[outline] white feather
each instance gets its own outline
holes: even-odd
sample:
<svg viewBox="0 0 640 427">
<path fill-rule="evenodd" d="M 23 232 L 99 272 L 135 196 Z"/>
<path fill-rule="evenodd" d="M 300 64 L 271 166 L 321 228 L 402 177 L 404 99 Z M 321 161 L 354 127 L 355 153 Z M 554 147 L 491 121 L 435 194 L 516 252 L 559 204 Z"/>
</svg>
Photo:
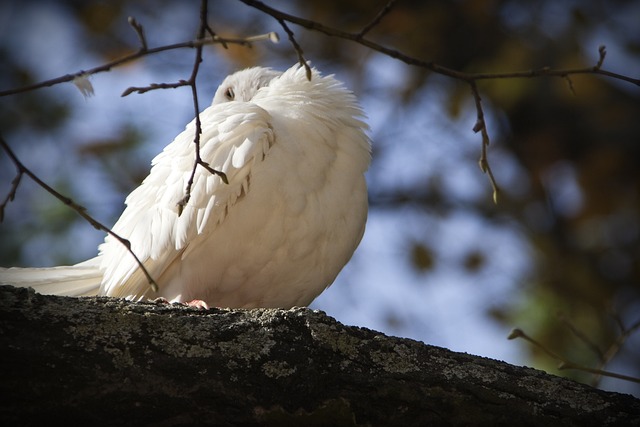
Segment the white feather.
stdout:
<svg viewBox="0 0 640 427">
<path fill-rule="evenodd" d="M 159 285 L 159 292 L 153 292 L 136 262 L 123 245 L 108 235 L 101 247 L 99 256 L 83 264 L 60 270 L 39 270 L 54 283 L 68 282 L 70 271 L 92 275 L 99 294 L 137 299 L 161 296 L 173 301 L 205 300 L 209 305 L 231 307 L 288 307 L 308 304 L 332 282 L 351 256 L 362 236 L 367 214 L 367 194 L 364 174 L 370 162 L 370 147 L 362 112 L 353 95 L 331 76 L 323 77 L 314 69 L 311 81 L 307 80 L 304 68 L 295 66 L 281 74 L 265 68 L 253 68 L 228 76 L 217 91 L 212 105 L 201 113 L 200 153 L 203 160 L 213 168 L 226 174 L 229 184 L 202 167 L 196 169 L 189 200 L 179 216 L 178 202 L 183 199 L 195 159 L 195 120 L 153 160 L 149 176 L 126 199 L 126 208 L 112 230 L 130 241 L 133 250 Z M 0 270 L 0 282 L 18 283 L 19 269 Z M 73 286 L 59 284 L 61 292 L 68 293 Z M 229 94 L 235 95 L 235 101 L 227 100 Z M 86 284 L 74 288 L 86 291 Z"/>
</svg>

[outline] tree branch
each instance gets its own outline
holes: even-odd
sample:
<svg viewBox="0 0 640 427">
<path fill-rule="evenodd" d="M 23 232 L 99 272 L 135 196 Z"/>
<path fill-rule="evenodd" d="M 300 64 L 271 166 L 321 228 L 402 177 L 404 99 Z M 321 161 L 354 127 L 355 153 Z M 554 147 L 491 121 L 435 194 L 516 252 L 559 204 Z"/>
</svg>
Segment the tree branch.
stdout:
<svg viewBox="0 0 640 427">
<path fill-rule="evenodd" d="M 191 87 L 192 96 L 195 113 L 195 133 L 194 137 L 195 151 L 195 158 L 193 167 L 185 189 L 185 196 L 177 203 L 178 207 L 178 216 L 182 214 L 184 208 L 189 202 L 191 195 L 191 190 L 197 169 L 199 165 L 204 167 L 209 172 L 219 176 L 223 182 L 229 184 L 225 173 L 215 170 L 202 160 L 200 153 L 200 139 L 202 131 L 202 127 L 200 117 L 200 112 L 196 82 L 200 64 L 202 61 L 202 46 L 196 48 L 196 52 L 191 75 L 185 84 Z M 198 39 L 203 38 L 207 31 L 213 32 L 207 24 L 207 16 L 208 0 L 201 0 L 200 17 L 200 24 L 198 32 Z"/>
<path fill-rule="evenodd" d="M 207 0 L 201 0 L 200 25 L 197 40 L 156 47 L 149 50 L 143 28 L 133 17 L 129 17 L 128 21 L 138 36 L 141 46 L 137 52 L 96 67 L 19 88 L 0 91 L 0 97 L 22 93 L 67 82 L 73 82 L 86 95 L 92 93 L 92 88 L 87 79 L 90 75 L 109 71 L 113 68 L 142 57 L 166 51 L 184 48 L 196 48 L 195 61 L 189 81 L 181 80 L 176 83 L 168 83 L 152 84 L 146 87 L 130 87 L 123 92 L 122 96 L 126 96 L 134 92 L 142 94 L 151 90 L 173 88 L 187 86 L 191 87 L 196 119 L 196 133 L 194 139 L 196 150 L 194 167 L 189 181 L 187 185 L 185 197 L 178 203 L 179 215 L 190 198 L 190 192 L 197 166 L 202 166 L 211 173 L 218 175 L 225 183 L 229 183 L 225 174 L 210 167 L 200 156 L 200 142 L 201 126 L 196 86 L 196 79 L 202 58 L 202 50 L 204 45 L 220 43 L 226 47 L 228 43 L 249 46 L 256 41 L 269 40 L 276 43 L 279 39 L 275 33 L 269 33 L 240 39 L 236 38 L 222 38 L 217 36 L 207 23 Z M 4 140 L 0 138 L 0 146 L 6 151 L 18 170 L 16 177 L 12 180 L 11 187 L 5 199 L 0 206 L 0 223 L 4 217 L 4 209 L 9 202 L 14 200 L 22 176 L 26 174 L 41 187 L 77 212 L 84 219 L 97 229 L 105 232 L 113 237 L 126 247 L 128 251 L 135 259 L 148 281 L 153 291 L 158 291 L 158 286 L 142 262 L 132 250 L 130 241 L 120 236 L 88 214 L 85 208 L 77 204 L 70 198 L 62 195 L 48 185 L 23 165 Z M 208 31 L 210 38 L 204 38 Z"/>
<path fill-rule="evenodd" d="M 70 425 L 117 425 L 121 426 L 174 425 L 304 425 L 376 426 L 380 425 L 425 426 L 475 425 L 568 426 L 637 426 L 640 419 L 640 401 L 628 395 L 606 392 L 543 372 L 428 345 L 413 340 L 391 337 L 368 329 L 344 326 L 322 312 L 303 308 L 239 310 L 218 309 L 202 310 L 173 305 L 131 302 L 107 297 L 77 298 L 36 295 L 32 290 L 1 286 L 0 291 L 0 394 L 0 421 L 5 425 L 44 425 L 52 419 L 63 419 Z"/>
<path fill-rule="evenodd" d="M 388 14 L 396 2 L 398 0 L 389 0 L 372 21 L 364 27 L 358 34 L 360 38 L 364 37 L 367 33 L 380 23 L 384 16 Z"/>
<path fill-rule="evenodd" d="M 140 42 L 141 46 L 140 50 L 143 51 L 147 51 L 148 47 L 145 35 L 144 34 L 144 30 L 141 24 L 139 24 L 135 18 L 131 16 L 128 19 L 128 23 L 129 23 L 136 33 Z"/>
<path fill-rule="evenodd" d="M 477 119 L 473 129 L 474 132 L 480 132 L 482 137 L 481 155 L 479 161 L 479 166 L 483 173 L 487 174 L 493 189 L 493 199 L 494 203 L 498 203 L 499 189 L 488 160 L 487 149 L 490 144 L 490 139 L 488 133 L 482 105 L 481 101 L 481 97 L 477 88 L 475 81 L 471 80 L 469 84 L 471 88 L 475 103 L 477 115 Z"/>
<path fill-rule="evenodd" d="M 302 48 L 297 42 L 293 33 L 284 20 L 278 19 L 279 23 L 287 34 L 289 39 L 295 50 L 298 57 L 298 60 L 301 66 L 305 68 L 307 80 L 311 81 L 312 76 L 312 72 L 310 67 L 308 63 L 304 57 Z"/>
<path fill-rule="evenodd" d="M 167 51 L 186 48 L 196 48 L 213 44 L 235 44 L 243 46 L 250 46 L 253 42 L 265 40 L 274 40 L 274 33 L 268 33 L 266 34 L 244 38 L 222 38 L 217 36 L 213 37 L 178 43 L 147 49 L 141 49 L 136 52 L 99 66 L 86 70 L 81 70 L 72 74 L 69 74 L 23 87 L 5 90 L 0 90 L 0 97 L 22 93 L 56 85 L 61 83 L 70 82 L 79 77 L 87 76 L 109 71 L 116 67 L 143 57 Z"/>
<path fill-rule="evenodd" d="M 147 86 L 143 87 L 130 87 L 125 90 L 120 96 L 125 97 L 133 93 L 143 94 L 150 91 L 158 89 L 173 89 L 185 86 L 189 86 L 191 82 L 184 80 L 180 80 L 176 83 L 153 83 Z"/>
<path fill-rule="evenodd" d="M 555 70 L 547 67 L 537 70 L 501 73 L 467 73 L 448 68 L 431 61 L 427 61 L 407 55 L 397 50 L 388 48 L 365 38 L 364 35 L 380 21 L 393 5 L 394 1 L 389 1 L 374 20 L 358 33 L 351 33 L 327 26 L 317 22 L 294 16 L 273 8 L 257 0 L 239 0 L 245 4 L 269 15 L 281 23 L 290 22 L 325 35 L 355 42 L 370 49 L 381 53 L 410 65 L 417 66 L 451 78 L 464 81 L 470 84 L 475 101 L 478 118 L 483 118 L 484 114 L 481 108 L 480 96 L 475 83 L 480 80 L 520 78 L 529 78 L 546 76 L 551 77 L 560 77 L 568 80 L 572 91 L 573 87 L 569 76 L 579 74 L 596 74 L 628 82 L 640 87 L 640 79 L 630 77 L 602 69 L 606 51 L 604 46 L 599 47 L 599 59 L 595 66 L 572 69 L 563 69 Z M 493 191 L 493 200 L 497 202 L 499 190 L 487 158 L 487 148 L 489 144 L 489 139 L 484 120 L 478 120 L 473 130 L 482 134 L 482 145 L 480 161 L 480 168 L 488 175 Z"/>
<path fill-rule="evenodd" d="M 533 338 L 526 334 L 523 330 L 517 328 L 512 331 L 508 337 L 508 339 L 512 339 L 521 338 L 527 341 L 543 351 L 548 355 L 559 362 L 558 369 L 574 369 L 600 376 L 606 376 L 631 382 L 640 383 L 640 378 L 625 375 L 596 368 L 592 368 L 581 364 L 576 363 L 555 352 Z"/>
<path fill-rule="evenodd" d="M 445 76 L 464 81 L 473 80 L 499 79 L 510 78 L 526 78 L 546 76 L 563 77 L 574 74 L 597 74 L 628 82 L 640 87 L 640 79 L 627 76 L 601 69 L 605 50 L 605 46 L 599 46 L 600 58 L 596 66 L 581 68 L 556 70 L 546 67 L 536 70 L 496 73 L 470 73 L 458 71 L 441 65 L 431 61 L 427 61 L 407 55 L 397 50 L 388 48 L 363 37 L 358 33 L 351 33 L 327 26 L 317 22 L 301 18 L 285 13 L 266 5 L 262 2 L 257 0 L 238 0 L 249 6 L 259 10 L 271 16 L 277 20 L 283 20 L 326 35 L 352 41 L 379 52 L 410 65 L 421 67 Z"/>
<path fill-rule="evenodd" d="M 2 205 L 0 205 L 0 222 L 3 217 L 4 208 L 6 204 L 14 199 L 18 186 L 21 180 L 22 175 L 26 175 L 48 192 L 75 211 L 95 228 L 107 233 L 124 245 L 128 251 L 134 258 L 147 280 L 153 291 L 158 292 L 158 285 L 149 273 L 142 262 L 132 250 L 130 241 L 113 232 L 110 228 L 102 224 L 87 213 L 86 208 L 76 203 L 70 198 L 65 196 L 58 192 L 43 181 L 30 170 L 21 162 L 10 148 L 4 139 L 0 136 L 0 146 L 8 155 L 17 169 L 17 175 L 12 182 L 12 187 L 8 195 Z"/>
</svg>

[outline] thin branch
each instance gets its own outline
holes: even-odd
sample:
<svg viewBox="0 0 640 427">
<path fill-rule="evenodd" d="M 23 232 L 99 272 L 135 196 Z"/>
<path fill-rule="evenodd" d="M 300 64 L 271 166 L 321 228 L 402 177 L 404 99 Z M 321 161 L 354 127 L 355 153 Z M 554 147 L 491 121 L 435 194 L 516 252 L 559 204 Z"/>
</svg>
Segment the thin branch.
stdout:
<svg viewBox="0 0 640 427">
<path fill-rule="evenodd" d="M 562 313 L 558 313 L 558 317 L 563 324 L 581 341 L 595 354 L 596 354 L 600 362 L 604 362 L 604 355 L 601 349 L 583 332 L 575 325 L 571 321 L 569 318 Z"/>
<path fill-rule="evenodd" d="M 599 52 L 599 58 L 597 63 L 595 67 L 596 69 L 600 69 L 602 66 L 604 62 L 604 60 L 606 56 L 606 46 L 604 45 L 600 45 L 598 50 Z"/>
<path fill-rule="evenodd" d="M 358 33 L 358 37 L 361 38 L 365 36 L 368 32 L 381 22 L 384 16 L 388 14 L 396 2 L 398 0 L 389 0 L 387 3 L 380 11 L 372 21 L 368 24 Z"/>
<path fill-rule="evenodd" d="M 217 33 L 210 27 L 207 21 L 207 15 L 209 14 L 205 13 L 205 15 L 203 19 L 202 14 L 203 9 L 201 5 L 201 23 L 204 27 L 205 32 L 209 34 L 212 38 L 216 38 L 217 37 Z M 228 45 L 226 43 L 222 42 L 221 43 L 221 44 L 224 49 L 228 49 Z"/>
<path fill-rule="evenodd" d="M 601 369 L 605 366 L 617 355 L 620 350 L 624 345 L 630 335 L 637 331 L 640 327 L 640 320 L 638 321 L 628 328 L 626 328 L 622 325 L 621 320 L 618 316 L 615 316 L 617 321 L 620 321 L 621 329 L 621 333 L 617 338 L 605 352 L 601 360 L 601 362 L 598 368 Z M 597 376 L 594 380 L 594 387 L 599 382 L 599 378 Z"/>
<path fill-rule="evenodd" d="M 144 30 L 141 24 L 138 23 L 134 17 L 130 16 L 128 19 L 128 23 L 129 23 L 136 33 L 140 42 L 141 46 L 141 51 L 147 51 L 148 47 L 145 35 L 144 34 Z"/>
<path fill-rule="evenodd" d="M 140 94 L 148 92 L 152 90 L 161 89 L 173 89 L 185 86 L 189 86 L 191 82 L 184 80 L 180 80 L 175 83 L 153 83 L 147 86 L 143 87 L 129 87 L 121 94 L 121 98 L 127 96 L 134 92 Z"/>
<path fill-rule="evenodd" d="M 396 50 L 385 47 L 360 36 L 358 33 L 351 33 L 323 25 L 317 22 L 297 17 L 272 8 L 257 0 L 239 0 L 249 6 L 257 9 L 271 16 L 275 19 L 293 23 L 308 29 L 320 32 L 326 35 L 352 41 L 396 59 L 400 60 L 410 65 L 414 65 L 457 78 L 465 79 L 469 74 L 456 71 L 439 65 L 432 62 L 425 61 L 406 55 Z"/>
<path fill-rule="evenodd" d="M 596 66 L 568 69 L 551 69 L 549 66 L 534 70 L 500 73 L 469 73 L 467 78 L 478 80 L 499 79 L 524 78 L 534 78 L 546 76 L 549 77 L 558 77 L 563 78 L 569 75 L 588 74 L 592 74 L 601 75 L 624 81 L 640 86 L 640 79 L 634 78 L 616 73 L 601 69 Z"/>
<path fill-rule="evenodd" d="M 365 34 L 376 25 L 391 8 L 395 2 L 390 0 L 371 23 L 358 33 L 352 33 L 326 26 L 317 22 L 297 17 L 275 9 L 257 0 L 239 0 L 242 2 L 271 16 L 280 23 L 288 34 L 292 34 L 284 22 L 290 22 L 311 30 L 320 32 L 326 35 L 352 41 L 410 65 L 421 67 L 436 73 L 467 82 L 471 87 L 476 106 L 478 118 L 474 127 L 474 132 L 481 132 L 482 138 L 482 146 L 479 164 L 482 171 L 486 173 L 489 178 L 493 191 L 493 199 L 496 203 L 500 192 L 487 158 L 487 149 L 490 142 L 482 109 L 480 95 L 476 85 L 476 81 L 491 79 L 524 78 L 547 76 L 564 78 L 568 81 L 570 90 L 575 93 L 572 82 L 569 76 L 576 74 L 597 74 L 625 81 L 640 86 L 640 80 L 601 69 L 607 52 L 604 46 L 599 47 L 599 59 L 595 66 L 582 68 L 563 70 L 554 70 L 548 67 L 536 70 L 506 73 L 468 73 L 455 70 L 442 66 L 432 61 L 425 61 L 405 54 L 397 50 L 391 49 L 364 38 Z M 300 51 L 296 50 L 300 58 Z M 295 41 L 291 39 L 295 46 Z"/>
<path fill-rule="evenodd" d="M 301 47 L 295 39 L 294 34 L 286 24 L 284 20 L 278 18 L 278 21 L 284 30 L 287 34 L 289 39 L 293 46 L 297 54 L 299 63 L 304 67 L 305 67 L 307 79 L 310 81 L 312 77 L 312 73 L 311 69 L 303 55 L 303 51 Z"/>
<path fill-rule="evenodd" d="M 590 373 L 597 375 L 611 377 L 632 382 L 640 383 L 640 378 L 625 375 L 599 369 L 592 368 L 579 364 L 573 362 L 554 352 L 528 335 L 520 329 L 514 329 L 507 338 L 512 339 L 521 338 L 529 342 L 540 349 L 553 358 L 559 361 L 558 369 L 574 369 Z"/>
<path fill-rule="evenodd" d="M 179 217 L 190 200 L 192 186 L 194 182 L 195 176 L 198 166 L 202 166 L 211 173 L 219 176 L 223 182 L 229 184 L 225 173 L 211 168 L 208 163 L 204 162 L 201 157 L 200 150 L 200 139 L 202 131 L 200 116 L 200 112 L 196 81 L 199 70 L 200 63 L 202 62 L 202 46 L 196 48 L 196 53 L 191 75 L 185 84 L 191 87 L 192 96 L 195 113 L 195 133 L 194 137 L 195 151 L 195 158 L 193 167 L 185 189 L 185 196 L 177 203 Z M 200 26 L 198 32 L 198 39 L 203 38 L 207 31 L 212 32 L 211 28 L 207 25 L 208 5 L 208 0 L 202 0 L 200 11 Z"/>
<path fill-rule="evenodd" d="M 149 55 L 172 50 L 187 48 L 196 48 L 217 43 L 235 44 L 243 46 L 251 46 L 253 42 L 265 40 L 276 41 L 278 36 L 273 33 L 268 33 L 260 35 L 243 38 L 223 38 L 216 36 L 211 38 L 201 39 L 172 44 L 138 51 L 102 65 L 86 70 L 81 70 L 75 73 L 62 76 L 30 85 L 17 88 L 0 91 L 0 97 L 22 93 L 46 87 L 50 87 L 61 83 L 70 82 L 77 78 L 109 71 L 113 68 Z"/>
<path fill-rule="evenodd" d="M 182 80 L 176 83 L 169 83 L 152 84 L 146 87 L 131 87 L 124 91 L 122 97 L 134 92 L 143 93 L 157 89 L 175 88 L 185 86 L 191 86 L 196 116 L 196 134 L 194 142 L 196 146 L 196 158 L 190 181 L 187 187 L 187 193 L 184 200 L 188 202 L 191 187 L 197 166 L 200 165 L 210 172 L 219 175 L 224 182 L 229 183 L 225 174 L 215 170 L 200 158 L 200 143 L 201 125 L 199 115 L 199 109 L 195 82 L 202 57 L 202 50 L 205 45 L 220 43 L 225 47 L 229 44 L 236 44 L 246 46 L 250 46 L 252 42 L 266 40 L 278 42 L 278 34 L 270 33 L 239 39 L 218 37 L 206 22 L 206 14 L 207 0 L 202 0 L 201 17 L 201 24 L 197 40 L 167 45 L 149 49 L 147 43 L 143 27 L 131 16 L 128 21 L 136 33 L 140 42 L 141 47 L 137 52 L 88 70 L 81 71 L 20 88 L 0 91 L 0 96 L 6 96 L 26 92 L 67 82 L 74 82 L 82 90 L 81 86 L 76 83 L 81 80 L 87 80 L 90 75 L 108 71 L 115 67 L 148 55 L 171 50 L 185 48 L 196 48 L 196 58 L 190 79 L 186 81 Z M 132 250 L 130 241 L 120 236 L 88 214 L 83 206 L 77 204 L 72 199 L 61 194 L 48 185 L 27 168 L 21 162 L 2 138 L 0 138 L 0 145 L 8 154 L 17 168 L 17 175 L 12 181 L 10 190 L 0 206 L 0 222 L 4 217 L 4 209 L 9 202 L 14 200 L 23 175 L 27 175 L 41 187 L 75 211 L 96 229 L 106 232 L 126 247 L 128 251 L 134 258 L 147 279 L 153 291 L 158 292 L 158 286 L 142 262 Z M 180 214 L 184 205 L 179 205 Z M 207 31 L 211 37 L 205 38 Z"/>
<path fill-rule="evenodd" d="M 224 173 L 215 170 L 200 158 L 200 140 L 201 127 L 195 81 L 202 58 L 202 50 L 205 45 L 220 43 L 224 46 L 228 44 L 235 44 L 249 46 L 256 41 L 269 40 L 275 43 L 279 40 L 277 34 L 271 33 L 248 37 L 242 39 L 218 37 L 206 22 L 206 10 L 207 0 L 202 0 L 201 25 L 197 40 L 167 45 L 149 49 L 144 34 L 144 29 L 134 18 L 130 17 L 129 22 L 138 36 L 141 46 L 137 52 L 88 70 L 81 71 L 20 88 L 0 91 L 0 96 L 6 96 L 26 92 L 67 82 L 72 82 L 76 83 L 80 80 L 86 80 L 91 75 L 108 71 L 115 67 L 148 55 L 181 48 L 196 48 L 196 59 L 190 80 L 175 83 L 152 84 L 146 87 L 131 87 L 124 91 L 122 97 L 134 92 L 143 93 L 151 90 L 181 87 L 187 85 L 191 86 L 196 114 L 197 129 L 195 138 L 196 150 L 196 159 L 185 199 L 189 199 L 191 186 L 197 165 L 203 167 L 211 173 L 219 175 L 224 182 L 229 183 Z M 22 177 L 25 174 L 45 190 L 73 209 L 96 229 L 106 232 L 126 247 L 128 251 L 134 258 L 147 279 L 153 291 L 158 292 L 158 286 L 142 262 L 132 250 L 130 241 L 120 236 L 88 214 L 83 206 L 79 205 L 69 198 L 59 193 L 40 179 L 36 175 L 23 165 L 4 140 L 0 138 L 0 145 L 8 154 L 16 166 L 18 172 L 12 181 L 10 190 L 0 206 L 0 222 L 4 217 L 4 209 L 9 202 L 14 200 Z M 206 32 L 210 34 L 211 38 L 204 38 Z M 182 205 L 178 209 L 182 212 Z"/>
<path fill-rule="evenodd" d="M 576 96 L 577 94 L 574 87 L 573 82 L 569 74 L 563 77 L 566 81 L 569 89 L 572 94 L 572 95 Z"/>
<path fill-rule="evenodd" d="M 565 361 L 565 359 L 561 356 L 535 340 L 526 334 L 523 330 L 517 328 L 512 330 L 507 339 L 512 340 L 512 339 L 521 338 L 531 343 L 540 349 L 554 359 L 561 361 Z"/>
<path fill-rule="evenodd" d="M 95 228 L 107 233 L 124 245 L 128 251 L 134 258 L 138 265 L 145 275 L 153 291 L 158 292 L 158 286 L 136 254 L 132 251 L 130 241 L 122 237 L 95 219 L 86 212 L 86 208 L 76 203 L 70 198 L 65 196 L 58 192 L 43 181 L 24 165 L 10 148 L 4 139 L 0 136 L 0 146 L 8 155 L 18 170 L 18 174 L 12 183 L 12 187 L 8 196 L 1 207 L 4 209 L 5 204 L 14 197 L 22 175 L 27 175 L 37 184 L 66 205 L 75 211 Z"/>
<path fill-rule="evenodd" d="M 561 370 L 566 369 L 573 369 L 582 371 L 601 376 L 605 376 L 619 379 L 631 382 L 640 383 L 640 378 L 625 375 L 617 373 L 589 367 L 583 365 L 577 364 L 568 361 L 566 362 L 561 362 L 557 368 Z"/>
<path fill-rule="evenodd" d="M 481 154 L 479 161 L 479 166 L 483 173 L 487 174 L 493 190 L 493 198 L 494 204 L 498 202 L 499 191 L 500 191 L 494 176 L 488 160 L 487 149 L 490 144 L 490 139 L 488 133 L 482 105 L 481 101 L 481 97 L 477 88 L 475 81 L 471 80 L 469 83 L 474 98 L 477 115 L 477 119 L 473 129 L 474 132 L 480 132 L 482 137 Z"/>
<path fill-rule="evenodd" d="M 572 74 L 597 74 L 621 80 L 640 86 L 640 79 L 626 76 L 601 69 L 604 58 L 603 52 L 607 52 L 602 45 L 599 49 L 600 59 L 595 66 L 582 68 L 554 70 L 548 67 L 536 70 L 502 73 L 467 73 L 448 68 L 431 61 L 422 60 L 405 54 L 397 50 L 388 48 L 365 38 L 361 37 L 359 33 L 350 33 L 309 20 L 301 18 L 285 13 L 266 5 L 262 2 L 257 0 L 238 0 L 249 6 L 259 10 L 271 16 L 277 20 L 283 20 L 326 35 L 352 41 L 379 52 L 410 65 L 418 66 L 446 76 L 461 80 L 475 80 L 509 78 L 525 78 L 545 76 L 563 77 Z"/>
<path fill-rule="evenodd" d="M 0 222 L 3 222 L 4 218 L 4 211 L 9 202 L 12 202 L 15 198 L 17 191 L 23 175 L 25 172 L 16 165 L 17 173 L 13 180 L 11 182 L 11 187 L 7 195 L 0 206 Z"/>
</svg>

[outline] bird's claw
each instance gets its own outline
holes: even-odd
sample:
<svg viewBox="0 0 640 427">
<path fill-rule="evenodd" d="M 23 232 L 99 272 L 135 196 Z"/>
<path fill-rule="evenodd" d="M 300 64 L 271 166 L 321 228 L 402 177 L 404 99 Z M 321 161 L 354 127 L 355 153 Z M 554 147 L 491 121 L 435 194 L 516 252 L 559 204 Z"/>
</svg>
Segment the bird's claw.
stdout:
<svg viewBox="0 0 640 427">
<path fill-rule="evenodd" d="M 195 299 L 187 302 L 175 302 L 178 304 L 205 310 L 209 308 L 208 304 L 202 300 Z M 169 300 L 163 297 L 157 297 L 151 301 L 157 304 L 173 304 Z"/>
</svg>

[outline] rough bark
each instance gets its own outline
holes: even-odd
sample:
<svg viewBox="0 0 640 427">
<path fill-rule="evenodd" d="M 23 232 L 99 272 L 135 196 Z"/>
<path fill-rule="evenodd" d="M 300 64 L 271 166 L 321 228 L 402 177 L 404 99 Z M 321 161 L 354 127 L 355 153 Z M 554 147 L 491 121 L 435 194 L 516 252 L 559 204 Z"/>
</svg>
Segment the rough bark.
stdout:
<svg viewBox="0 0 640 427">
<path fill-rule="evenodd" d="M 560 425 L 577 426 L 640 425 L 640 400 L 627 395 L 606 392 L 528 368 L 518 367 L 490 359 L 453 352 L 407 339 L 389 337 L 371 330 L 345 326 L 321 312 L 307 309 L 203 310 L 179 306 L 138 303 L 109 298 L 72 298 L 37 295 L 30 290 L 1 286 L 0 295 L 1 402 L 0 421 L 2 425 L 46 425 L 57 422 L 70 425 L 169 426 L 205 424 L 220 425 L 396 425 L 407 426 L 440 425 Z"/>
</svg>

